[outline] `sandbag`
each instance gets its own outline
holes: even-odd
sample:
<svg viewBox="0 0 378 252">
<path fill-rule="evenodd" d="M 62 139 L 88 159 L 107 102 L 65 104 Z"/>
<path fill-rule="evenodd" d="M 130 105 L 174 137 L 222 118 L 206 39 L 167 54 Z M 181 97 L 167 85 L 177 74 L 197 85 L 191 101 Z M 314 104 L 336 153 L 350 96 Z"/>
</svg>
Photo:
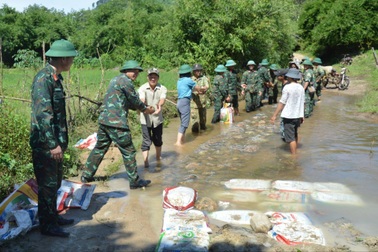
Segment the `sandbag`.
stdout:
<svg viewBox="0 0 378 252">
<path fill-rule="evenodd" d="M 198 197 L 198 195 L 197 191 L 191 188 L 182 186 L 175 186 L 173 187 L 169 187 L 164 189 L 163 194 L 163 208 L 166 209 L 175 209 L 180 211 L 184 211 L 193 208 Z"/>
</svg>

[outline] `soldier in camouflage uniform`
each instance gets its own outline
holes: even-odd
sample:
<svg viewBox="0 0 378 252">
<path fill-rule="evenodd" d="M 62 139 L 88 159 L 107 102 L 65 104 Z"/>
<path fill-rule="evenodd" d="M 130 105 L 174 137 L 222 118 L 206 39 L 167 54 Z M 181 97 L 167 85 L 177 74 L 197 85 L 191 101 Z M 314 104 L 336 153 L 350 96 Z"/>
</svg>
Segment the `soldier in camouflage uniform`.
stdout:
<svg viewBox="0 0 378 252">
<path fill-rule="evenodd" d="M 247 113 L 253 111 L 257 109 L 259 105 L 259 99 L 260 91 L 262 87 L 262 82 L 256 70 L 254 69 L 256 65 L 254 61 L 250 60 L 251 61 L 248 61 L 247 65 L 249 69 L 243 73 L 242 78 L 241 85 L 243 89 L 242 94 L 245 95 L 246 107 L 246 111 Z"/>
<path fill-rule="evenodd" d="M 68 139 L 64 89 L 62 84 L 63 80 L 61 73 L 69 70 L 77 53 L 72 43 L 66 40 L 57 40 L 51 45 L 50 49 L 46 52 L 46 56 L 51 58 L 49 62 L 34 78 L 31 90 L 31 98 L 32 102 L 31 107 L 31 127 L 30 144 L 32 151 L 32 156 L 34 171 L 38 185 L 38 211 L 40 230 L 42 234 L 51 236 L 68 237 L 69 233 L 64 231 L 60 226 L 74 223 L 74 219 L 65 219 L 57 214 L 57 192 L 60 187 L 63 176 L 63 155 L 68 145 Z"/>
<path fill-rule="evenodd" d="M 302 82 L 302 86 L 304 87 L 305 91 L 305 105 L 304 110 L 305 108 L 304 114 L 305 118 L 307 118 L 311 116 L 313 111 L 314 103 L 314 93 L 309 92 L 309 87 L 314 85 L 315 81 L 315 76 L 312 67 L 313 66 L 310 60 L 304 60 L 302 64 L 304 68 L 304 70 Z"/>
<path fill-rule="evenodd" d="M 325 75 L 325 70 L 321 67 L 322 62 L 320 58 L 315 58 L 312 62 L 314 66 L 314 73 L 316 81 L 315 83 L 316 95 L 319 102 L 321 100 L 320 96 L 321 97 L 322 84 L 323 78 Z"/>
<path fill-rule="evenodd" d="M 239 115 L 239 113 L 238 92 L 241 91 L 241 87 L 236 73 L 233 67 L 237 65 L 236 64 L 232 59 L 227 61 L 225 66 L 229 69 L 228 70 L 224 75 L 227 81 L 228 87 L 228 92 L 231 98 L 231 102 L 235 112 L 235 115 Z"/>
<path fill-rule="evenodd" d="M 192 132 L 199 132 L 199 130 L 206 130 L 206 110 L 209 105 L 208 96 L 209 91 L 204 94 L 200 94 L 196 91 L 192 92 L 191 110 L 192 128 Z M 209 82 L 210 84 L 209 78 L 203 75 L 203 67 L 199 64 L 195 64 L 192 70 L 193 72 L 192 79 L 196 84 L 196 86 L 210 88 Z"/>
<path fill-rule="evenodd" d="M 217 73 L 214 78 L 212 88 L 212 92 L 214 99 L 214 114 L 211 123 L 214 124 L 220 121 L 220 112 L 223 105 L 223 101 L 230 102 L 231 100 L 231 96 L 229 95 L 229 91 L 227 81 L 224 75 L 227 70 L 227 68 L 223 65 L 219 65 L 213 70 Z"/>
<path fill-rule="evenodd" d="M 124 64 L 120 70 L 121 74 L 111 80 L 104 98 L 99 117 L 99 128 L 97 134 L 98 139 L 94 148 L 91 152 L 87 160 L 81 179 L 83 183 L 91 182 L 100 164 L 113 141 L 115 142 L 122 155 L 129 182 L 130 182 L 130 189 L 134 189 L 147 186 L 152 181 L 139 178 L 137 171 L 137 166 L 135 157 L 136 151 L 132 141 L 131 133 L 127 122 L 129 109 L 135 110 L 139 110 L 144 113 L 148 114 L 152 114 L 155 110 L 153 106 L 146 106 L 140 99 L 135 90 L 133 82 L 138 76 L 140 71 L 144 71 L 135 60 L 129 60 Z"/>
<path fill-rule="evenodd" d="M 269 68 L 270 68 L 270 73 L 273 86 L 270 86 L 268 89 L 268 104 L 275 104 L 277 103 L 278 91 L 278 82 L 274 73 L 274 72 L 278 70 L 278 66 L 275 64 L 271 64 Z"/>
<path fill-rule="evenodd" d="M 268 89 L 268 88 L 273 86 L 271 76 L 268 68 L 267 67 L 269 64 L 268 60 L 264 58 L 260 64 L 261 66 L 258 71 L 259 76 L 263 83 L 262 91 L 260 97 L 259 105 L 260 107 L 263 106 L 262 100 L 264 99 L 267 93 Z"/>
</svg>

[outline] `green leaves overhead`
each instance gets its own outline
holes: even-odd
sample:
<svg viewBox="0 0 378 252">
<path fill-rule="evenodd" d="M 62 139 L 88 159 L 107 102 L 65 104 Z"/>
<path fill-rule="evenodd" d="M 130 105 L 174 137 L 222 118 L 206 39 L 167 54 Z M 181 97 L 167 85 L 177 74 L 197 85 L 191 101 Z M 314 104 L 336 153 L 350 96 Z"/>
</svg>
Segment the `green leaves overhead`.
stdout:
<svg viewBox="0 0 378 252">
<path fill-rule="evenodd" d="M 299 21 L 299 26 L 301 30 L 301 34 L 303 41 L 303 46 L 310 49 L 319 55 L 325 54 L 336 51 L 336 52 L 355 51 L 367 49 L 378 42 L 378 20 L 377 16 L 378 10 L 378 2 L 367 0 L 312 0 L 305 3 L 303 11 Z"/>
</svg>

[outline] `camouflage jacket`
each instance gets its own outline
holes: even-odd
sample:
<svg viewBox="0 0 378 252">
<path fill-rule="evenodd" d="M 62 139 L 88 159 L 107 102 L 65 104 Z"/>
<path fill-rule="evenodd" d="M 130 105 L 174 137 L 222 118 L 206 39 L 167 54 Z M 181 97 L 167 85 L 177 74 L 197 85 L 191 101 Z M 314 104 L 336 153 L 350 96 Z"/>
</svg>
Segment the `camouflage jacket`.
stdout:
<svg viewBox="0 0 378 252">
<path fill-rule="evenodd" d="M 62 85 L 63 77 L 56 74 L 54 68 L 48 63 L 46 67 L 39 71 L 34 78 L 31 90 L 31 126 L 30 145 L 32 149 L 41 148 L 41 149 L 50 150 L 54 149 L 59 145 L 63 151 L 67 149 L 68 143 L 68 137 L 66 117 L 65 98 L 65 93 Z"/>
<path fill-rule="evenodd" d="M 204 94 L 199 95 L 197 91 L 193 91 L 192 94 L 192 98 L 196 105 L 197 104 L 202 104 L 202 108 L 203 107 L 207 106 L 208 102 L 208 98 L 210 94 L 210 89 L 208 89 L 208 91 Z M 208 77 L 204 76 L 197 78 L 195 76 L 191 76 L 192 80 L 196 83 L 196 86 L 205 87 L 210 88 L 210 81 Z"/>
<path fill-rule="evenodd" d="M 321 66 L 317 66 L 317 68 L 312 71 L 314 71 L 315 79 L 317 83 L 320 83 L 322 79 L 325 75 L 325 71 Z"/>
<path fill-rule="evenodd" d="M 224 74 L 225 79 L 227 80 L 228 88 L 228 93 L 231 95 L 237 95 L 238 90 L 242 89 L 241 88 L 241 87 L 238 80 L 237 75 L 235 72 L 227 71 Z"/>
<path fill-rule="evenodd" d="M 262 81 L 263 85 L 268 82 L 272 82 L 271 76 L 269 71 L 270 70 L 265 67 L 266 66 L 261 66 L 257 72 L 258 72 L 258 74 Z"/>
<path fill-rule="evenodd" d="M 135 110 L 139 110 L 143 112 L 146 108 L 146 106 L 140 99 L 138 94 L 135 90 L 133 83 L 126 75 L 122 73 L 116 77 L 111 80 L 104 98 L 103 104 L 101 107 L 98 122 L 103 125 L 111 126 L 116 128 L 129 129 L 128 122 L 127 123 L 128 117 L 129 109 Z"/>
<path fill-rule="evenodd" d="M 263 84 L 262 86 L 262 81 L 257 71 L 250 71 L 248 70 L 243 73 L 243 74 L 241 83 L 247 85 L 246 91 L 250 92 L 251 93 L 255 93 L 261 91 Z"/>
<path fill-rule="evenodd" d="M 305 69 L 302 80 L 302 85 L 303 87 L 305 82 L 309 82 L 309 86 L 313 86 L 315 82 L 315 77 L 314 73 L 312 69 L 307 69 L 306 71 Z M 307 88 L 306 89 L 307 91 Z"/>
<path fill-rule="evenodd" d="M 216 75 L 214 78 L 212 89 L 212 93 L 215 100 L 218 99 L 224 100 L 229 94 L 229 92 L 227 84 L 227 80 L 224 76 L 220 75 Z"/>
</svg>

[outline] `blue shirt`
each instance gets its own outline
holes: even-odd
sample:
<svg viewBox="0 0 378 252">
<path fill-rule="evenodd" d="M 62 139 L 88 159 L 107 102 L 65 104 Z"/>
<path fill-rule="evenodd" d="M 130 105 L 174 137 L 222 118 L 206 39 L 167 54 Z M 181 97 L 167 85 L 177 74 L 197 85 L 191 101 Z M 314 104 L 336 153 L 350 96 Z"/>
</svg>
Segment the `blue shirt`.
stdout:
<svg viewBox="0 0 378 252">
<path fill-rule="evenodd" d="M 190 77 L 183 77 L 179 79 L 177 83 L 178 99 L 185 98 L 189 98 L 189 100 L 192 96 L 192 90 L 196 84 Z"/>
</svg>

